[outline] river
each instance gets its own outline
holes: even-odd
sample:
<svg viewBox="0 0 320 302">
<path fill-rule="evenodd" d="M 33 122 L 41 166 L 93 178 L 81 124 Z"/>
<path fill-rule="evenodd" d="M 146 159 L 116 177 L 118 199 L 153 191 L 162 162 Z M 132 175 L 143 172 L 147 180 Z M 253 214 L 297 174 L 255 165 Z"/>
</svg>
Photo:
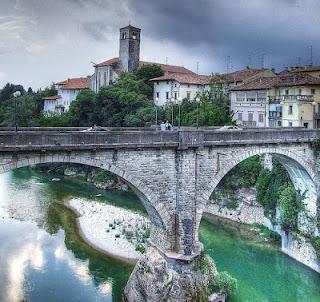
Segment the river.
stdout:
<svg viewBox="0 0 320 302">
<path fill-rule="evenodd" d="M 124 192 L 111 192 L 99 190 L 78 180 L 65 178 L 58 182 L 50 181 L 54 176 L 32 172 L 28 169 L 20 169 L 0 176 L 0 302 L 19 302 L 23 301 L 34 302 L 81 301 L 85 302 L 114 301 L 121 301 L 121 294 L 133 267 L 96 251 L 83 242 L 76 231 L 75 214 L 63 206 L 64 202 L 72 198 L 81 198 L 103 202 L 136 211 L 145 214 L 143 207 L 135 196 Z M 260 244 L 246 226 L 242 227 L 214 219 L 206 219 L 201 224 L 200 237 L 205 246 L 206 252 L 214 258 L 219 271 L 226 270 L 238 279 L 239 287 L 235 296 L 231 298 L 231 302 L 262 302 L 266 301 L 311 302 L 320 301 L 320 276 L 316 273 L 293 260 L 279 251 L 278 247 L 268 244 Z M 96 197 L 97 193 L 103 196 Z"/>
</svg>

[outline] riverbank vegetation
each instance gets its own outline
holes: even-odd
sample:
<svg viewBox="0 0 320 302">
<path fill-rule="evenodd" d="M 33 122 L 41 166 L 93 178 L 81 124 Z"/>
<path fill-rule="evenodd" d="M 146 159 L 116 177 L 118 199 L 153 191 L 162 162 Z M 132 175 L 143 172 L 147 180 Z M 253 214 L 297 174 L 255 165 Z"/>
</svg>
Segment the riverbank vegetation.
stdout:
<svg viewBox="0 0 320 302">
<path fill-rule="evenodd" d="M 265 216 L 269 218 L 273 224 L 280 224 L 283 230 L 289 230 L 298 232 L 298 218 L 299 214 L 305 211 L 304 201 L 306 192 L 296 191 L 286 170 L 279 161 L 273 158 L 273 166 L 272 170 L 264 169 L 261 163 L 261 159 L 258 155 L 249 158 L 240 163 L 225 176 L 210 199 L 218 201 L 225 197 L 229 200 L 226 206 L 229 209 L 237 209 L 239 202 L 236 195 L 237 190 L 243 188 L 255 188 L 257 201 L 264 209 Z M 266 234 L 265 230 L 261 230 L 262 234 L 267 236 L 271 234 Z"/>
</svg>

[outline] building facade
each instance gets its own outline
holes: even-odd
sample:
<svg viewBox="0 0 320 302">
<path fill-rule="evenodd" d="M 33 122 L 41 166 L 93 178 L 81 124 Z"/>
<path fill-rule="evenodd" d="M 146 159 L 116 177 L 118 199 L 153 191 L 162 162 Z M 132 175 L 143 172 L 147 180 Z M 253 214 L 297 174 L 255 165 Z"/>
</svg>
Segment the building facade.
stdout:
<svg viewBox="0 0 320 302">
<path fill-rule="evenodd" d="M 73 78 L 62 81 L 55 84 L 57 91 L 57 95 L 55 96 L 47 97 L 43 98 L 44 104 L 44 112 L 48 114 L 53 113 L 60 113 L 68 111 L 71 103 L 75 100 L 78 94 L 81 90 L 90 88 L 91 81 L 89 77 L 85 77 L 81 78 Z"/>
<path fill-rule="evenodd" d="M 305 73 L 291 73 L 268 77 L 257 78 L 230 90 L 231 98 L 231 109 L 234 115 L 233 116 L 238 125 L 249 127 L 295 127 L 316 128 L 320 127 L 320 79 Z"/>
</svg>

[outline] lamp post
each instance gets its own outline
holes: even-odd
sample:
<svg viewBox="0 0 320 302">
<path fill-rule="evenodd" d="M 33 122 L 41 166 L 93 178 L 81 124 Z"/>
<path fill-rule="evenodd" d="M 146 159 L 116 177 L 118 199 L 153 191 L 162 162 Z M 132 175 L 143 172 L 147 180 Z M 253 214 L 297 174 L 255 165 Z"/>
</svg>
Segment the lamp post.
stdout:
<svg viewBox="0 0 320 302">
<path fill-rule="evenodd" d="M 174 98 L 171 98 L 171 110 L 172 108 L 171 113 L 171 121 L 173 127 L 174 125 Z"/>
<path fill-rule="evenodd" d="M 196 100 L 197 106 L 197 130 L 199 127 L 199 108 L 200 98 L 198 95 L 195 100 Z"/>
<path fill-rule="evenodd" d="M 180 97 L 178 97 L 178 111 L 179 109 L 178 114 L 178 127 L 180 130 L 181 124 L 181 106 L 182 98 Z"/>
<path fill-rule="evenodd" d="M 155 100 L 155 124 L 158 125 L 158 104 L 159 100 L 158 96 Z"/>
<path fill-rule="evenodd" d="M 21 92 L 19 91 L 14 92 L 13 94 L 15 101 L 15 130 L 17 133 L 18 129 L 17 114 L 17 99 L 20 95 L 21 97 Z"/>
</svg>

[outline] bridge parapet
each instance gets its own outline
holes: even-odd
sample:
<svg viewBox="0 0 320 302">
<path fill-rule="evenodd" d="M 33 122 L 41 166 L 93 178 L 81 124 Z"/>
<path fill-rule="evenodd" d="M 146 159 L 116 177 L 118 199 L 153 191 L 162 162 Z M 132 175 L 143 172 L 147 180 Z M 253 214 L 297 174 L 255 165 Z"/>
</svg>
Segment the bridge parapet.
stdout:
<svg viewBox="0 0 320 302">
<path fill-rule="evenodd" d="M 181 149 L 196 148 L 204 146 L 239 145 L 249 145 L 287 143 L 310 142 L 320 139 L 320 130 L 294 129 L 263 129 L 229 130 L 223 131 L 215 129 L 213 130 L 199 129 L 172 131 L 159 131 L 155 130 L 151 131 L 125 130 L 121 131 L 115 130 L 96 132 L 91 132 L 75 131 L 73 127 L 68 131 L 61 130 L 60 127 L 57 131 L 49 130 L 39 131 L 40 127 L 38 130 L 26 131 L 0 131 L 0 151 L 47 150 L 70 150 L 129 148 L 176 148 Z"/>
</svg>

